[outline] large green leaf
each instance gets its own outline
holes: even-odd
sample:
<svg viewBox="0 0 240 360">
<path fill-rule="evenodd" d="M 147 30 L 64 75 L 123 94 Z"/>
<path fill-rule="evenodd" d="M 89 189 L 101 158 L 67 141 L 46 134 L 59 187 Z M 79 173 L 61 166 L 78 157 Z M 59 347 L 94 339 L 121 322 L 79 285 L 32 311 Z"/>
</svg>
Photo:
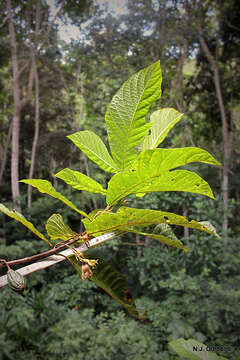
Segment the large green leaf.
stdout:
<svg viewBox="0 0 240 360">
<path fill-rule="evenodd" d="M 98 259 L 98 263 L 93 270 L 93 275 L 91 279 L 95 284 L 103 289 L 112 297 L 122 305 L 129 313 L 138 318 L 143 318 L 143 312 L 139 312 L 129 291 L 129 288 L 124 276 L 119 272 L 111 265 L 102 259 Z M 74 255 L 68 257 L 70 261 L 77 271 L 80 276 L 82 275 L 81 269 L 81 265 Z"/>
<path fill-rule="evenodd" d="M 161 84 L 162 76 L 159 60 L 157 62 L 142 70 L 130 77 L 122 86 L 113 98 L 107 110 L 105 118 L 108 132 L 108 137 L 112 155 L 117 166 L 120 171 L 131 167 L 132 164 L 138 155 L 138 150 L 139 146 L 142 142 L 151 126 L 151 123 L 146 123 L 145 117 L 151 104 L 161 96 Z"/>
<path fill-rule="evenodd" d="M 206 151 L 202 149 L 194 147 L 190 148 L 163 149 L 147 150 L 140 155 L 136 165 L 136 170 L 126 170 L 113 176 L 108 184 L 107 197 L 107 203 L 111 205 L 117 202 L 121 199 L 131 194 L 165 191 L 181 191 L 197 193 L 205 195 L 214 198 L 210 187 L 206 181 L 196 174 L 192 172 L 184 170 L 168 171 L 192 162 L 199 162 L 217 165 L 221 164 L 211 155 Z"/>
<path fill-rule="evenodd" d="M 114 162 L 109 153 L 105 145 L 102 141 L 94 132 L 90 131 L 81 131 L 68 136 L 69 139 L 83 152 L 87 155 L 89 159 L 96 163 L 99 167 L 105 171 L 112 173 L 117 173 L 117 167 Z"/>
<path fill-rule="evenodd" d="M 41 239 L 43 240 L 51 246 L 51 245 L 44 235 L 37 230 L 32 223 L 27 220 L 24 216 L 15 210 L 10 210 L 5 206 L 2 204 L 0 204 L 0 211 L 6 215 L 12 218 L 13 218 L 24 225 L 25 226 L 36 235 Z"/>
<path fill-rule="evenodd" d="M 108 212 L 110 213 L 105 212 L 96 217 L 93 221 L 86 219 L 83 220 L 85 226 L 88 233 L 95 233 L 95 235 L 101 234 L 110 231 L 118 230 L 123 231 L 129 232 L 137 230 L 135 228 L 150 226 L 148 225 L 163 223 L 173 225 L 183 226 L 204 231 L 214 236 L 218 236 L 215 229 L 210 223 L 204 222 L 204 225 L 201 223 L 194 220 L 189 221 L 183 216 L 178 215 L 173 213 L 154 210 L 141 209 L 137 209 L 126 207 L 121 207 L 116 213 Z"/>
<path fill-rule="evenodd" d="M 225 357 L 219 356 L 212 352 L 212 347 L 207 346 L 197 341 L 192 339 L 186 340 L 182 338 L 173 341 L 168 344 L 176 351 L 176 352 L 181 358 L 193 360 L 227 360 Z"/>
<path fill-rule="evenodd" d="M 46 180 L 36 179 L 24 179 L 26 180 L 21 180 L 21 182 L 25 183 L 34 187 L 38 189 L 40 193 L 45 193 L 57 199 L 58 199 L 77 212 L 85 217 L 89 216 L 84 212 L 76 208 L 76 207 L 74 204 L 61 194 L 55 190 L 50 182 Z"/>
<path fill-rule="evenodd" d="M 52 240 L 60 239 L 65 240 L 67 240 L 76 235 L 78 234 L 72 230 L 69 226 L 65 224 L 60 214 L 53 214 L 47 221 L 46 225 L 46 229 L 49 236 Z"/>
<path fill-rule="evenodd" d="M 106 192 L 106 191 L 99 183 L 82 173 L 77 171 L 74 171 L 68 168 L 66 168 L 55 174 L 56 177 L 61 179 L 71 186 L 75 189 L 88 191 L 94 193 L 99 193 L 105 196 Z"/>
<path fill-rule="evenodd" d="M 134 174 L 121 174 L 122 176 L 118 178 L 115 178 L 109 182 L 109 190 L 107 193 L 107 201 L 108 205 L 113 205 L 121 199 L 131 194 L 138 193 L 147 193 L 165 191 L 182 191 L 196 193 L 208 196 L 213 199 L 214 197 L 210 187 L 207 182 L 203 180 L 200 176 L 192 172 L 184 170 L 175 170 L 177 171 L 167 172 L 164 174 L 153 177 L 154 176 L 149 176 L 149 178 L 140 179 Z"/>
<path fill-rule="evenodd" d="M 157 148 L 160 143 L 164 140 L 168 133 L 175 124 L 182 118 L 183 114 L 180 113 L 176 110 L 172 108 L 166 108 L 155 111 L 150 117 L 150 121 L 152 124 L 152 128 L 151 126 L 150 134 L 146 136 L 143 143 L 142 150 L 152 149 Z"/>
</svg>

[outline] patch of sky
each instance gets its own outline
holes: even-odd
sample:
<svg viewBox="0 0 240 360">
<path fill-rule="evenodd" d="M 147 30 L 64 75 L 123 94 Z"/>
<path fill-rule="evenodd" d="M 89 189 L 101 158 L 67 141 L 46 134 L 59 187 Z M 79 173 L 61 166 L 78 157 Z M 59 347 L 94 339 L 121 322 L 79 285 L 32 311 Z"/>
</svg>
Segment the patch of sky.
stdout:
<svg viewBox="0 0 240 360">
<path fill-rule="evenodd" d="M 73 40 L 84 40 L 84 30 L 90 23 L 90 21 L 86 21 L 80 28 L 78 26 L 71 24 L 70 20 L 66 23 L 59 19 L 57 19 L 56 22 L 58 29 L 60 39 L 65 41 L 65 42 L 69 43 Z M 126 0 L 94 0 L 95 4 L 99 5 L 100 9 L 103 10 L 103 18 L 110 14 L 115 17 L 127 14 L 127 7 Z M 58 9 L 56 5 L 54 0 L 45 0 L 50 7 L 51 19 L 53 19 Z"/>
</svg>

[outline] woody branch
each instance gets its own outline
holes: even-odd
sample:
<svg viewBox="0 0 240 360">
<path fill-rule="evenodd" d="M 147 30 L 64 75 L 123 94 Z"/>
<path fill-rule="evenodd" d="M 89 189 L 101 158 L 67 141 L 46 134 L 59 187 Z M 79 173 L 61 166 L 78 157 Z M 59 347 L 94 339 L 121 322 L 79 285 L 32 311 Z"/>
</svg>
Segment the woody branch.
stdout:
<svg viewBox="0 0 240 360">
<path fill-rule="evenodd" d="M 26 276 L 38 271 L 44 269 L 61 262 L 65 260 L 67 256 L 73 255 L 73 250 L 69 248 L 58 253 L 58 251 L 62 249 L 64 246 L 63 244 L 61 247 L 49 250 L 50 251 L 40 254 L 35 255 L 32 257 L 28 257 L 28 262 L 33 261 L 34 257 L 36 261 L 36 256 L 40 255 L 42 258 L 43 254 L 45 257 L 47 253 L 52 255 L 44 259 L 33 263 L 27 266 L 21 268 L 17 270 L 21 275 Z M 78 246 L 73 248 L 73 249 L 83 253 L 89 249 L 97 246 L 109 240 L 111 240 L 120 234 L 115 232 L 110 232 L 92 239 L 87 242 L 89 243 L 82 243 Z M 5 274 L 4 276 L 0 277 L 0 289 L 8 284 L 7 277 Z M 7 262 L 5 263 L 12 265 L 19 264 L 20 262 L 18 259 L 14 261 Z M 70 242 L 68 244 L 73 244 L 77 240 L 74 240 Z M 27 261 L 20 261 L 22 263 Z M 24 260 L 24 259 L 20 259 L 20 260 Z M 1 267 L 5 265 L 3 264 Z"/>
</svg>

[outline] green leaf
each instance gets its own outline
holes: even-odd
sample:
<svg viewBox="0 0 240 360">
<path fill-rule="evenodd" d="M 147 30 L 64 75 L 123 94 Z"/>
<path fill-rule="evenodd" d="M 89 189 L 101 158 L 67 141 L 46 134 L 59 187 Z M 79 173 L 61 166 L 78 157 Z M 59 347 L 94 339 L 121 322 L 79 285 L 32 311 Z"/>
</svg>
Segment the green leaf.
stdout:
<svg viewBox="0 0 240 360">
<path fill-rule="evenodd" d="M 185 226 L 191 228 L 200 230 L 208 233 L 215 236 L 216 232 L 212 230 L 212 226 L 203 225 L 201 223 L 194 220 L 189 221 L 183 216 L 178 215 L 173 213 L 154 210 L 138 209 L 131 208 L 125 207 L 121 207 L 116 213 L 108 212 L 110 213 L 105 212 L 96 217 L 93 221 L 89 221 L 88 219 L 84 219 L 84 224 L 88 233 L 95 233 L 96 236 L 101 234 L 105 232 L 117 230 L 129 232 L 136 230 L 136 227 L 146 227 L 153 224 L 158 224 L 163 223 L 172 225 Z"/>
<path fill-rule="evenodd" d="M 58 199 L 77 212 L 85 217 L 88 217 L 88 215 L 84 212 L 76 208 L 76 206 L 70 201 L 65 197 L 54 189 L 49 181 L 45 180 L 37 179 L 24 179 L 26 180 L 21 180 L 21 182 L 25 183 L 34 187 L 38 189 L 40 193 L 45 193 L 57 199 Z"/>
<path fill-rule="evenodd" d="M 89 159 L 96 163 L 100 168 L 107 172 L 113 173 L 117 173 L 117 167 L 110 155 L 105 145 L 102 141 L 94 132 L 90 131 L 81 131 L 68 136 L 69 139 L 83 152 L 87 155 Z"/>
<path fill-rule="evenodd" d="M 198 222 L 204 227 L 205 227 L 213 233 L 216 237 L 220 238 L 221 237 L 217 234 L 216 229 L 210 222 L 206 221 L 200 221 L 202 222 Z"/>
<path fill-rule="evenodd" d="M 187 164 L 193 162 L 201 162 L 216 165 L 220 164 L 213 156 L 203 149 L 191 147 L 187 148 L 165 149 L 146 150 L 140 155 L 136 165 L 136 170 L 126 170 L 113 176 L 109 182 L 107 193 L 107 202 L 109 206 L 117 202 L 121 199 L 131 194 L 145 193 L 163 191 L 181 191 L 197 193 L 205 195 L 214 198 L 212 191 L 208 183 L 195 173 L 185 170 L 168 171 L 170 170 Z"/>
<path fill-rule="evenodd" d="M 0 211 L 6 215 L 12 218 L 13 218 L 24 225 L 25 226 L 36 235 L 41 239 L 43 240 L 51 246 L 50 242 L 46 239 L 44 235 L 37 230 L 32 223 L 27 220 L 24 216 L 15 210 L 10 210 L 5 206 L 2 204 L 0 204 Z"/>
<path fill-rule="evenodd" d="M 136 230 L 136 231 L 130 229 L 129 232 L 137 233 L 138 234 L 152 238 L 161 242 L 167 245 L 174 247 L 179 248 L 187 252 L 189 251 L 189 248 L 185 247 L 182 242 L 175 237 L 174 239 L 172 236 L 172 238 L 162 235 L 151 233 L 147 233 Z M 166 225 L 168 224 L 164 224 L 162 225 Z"/>
<path fill-rule="evenodd" d="M 162 76 L 159 60 L 153 64 L 130 77 L 122 86 L 113 98 L 107 110 L 105 118 L 108 132 L 108 137 L 112 155 L 117 166 L 120 171 L 131 167 L 132 164 L 138 156 L 138 150 L 139 146 L 142 142 L 151 126 L 151 123 L 146 123 L 145 117 L 151 104 L 161 96 L 161 84 Z"/>
<path fill-rule="evenodd" d="M 98 259 L 98 263 L 93 270 L 93 275 L 91 279 L 96 285 L 100 287 L 104 290 L 112 297 L 122 305 L 129 313 L 138 318 L 143 318 L 143 314 L 139 312 L 129 291 L 128 285 L 126 281 L 124 276 L 119 272 L 111 265 L 102 259 Z M 81 265 L 74 255 L 68 256 L 68 258 L 77 271 L 81 277 Z"/>
<path fill-rule="evenodd" d="M 72 230 L 69 226 L 64 223 L 61 215 L 59 214 L 53 214 L 47 221 L 46 225 L 46 229 L 49 236 L 52 240 L 60 239 L 65 240 L 67 240 L 76 235 L 78 234 Z"/>
<path fill-rule="evenodd" d="M 214 198 L 212 191 L 208 183 L 205 181 L 198 175 L 192 172 L 185 170 L 175 170 L 177 171 L 167 172 L 164 174 L 156 176 L 149 176 L 148 178 L 142 179 L 136 176 L 131 176 L 135 174 L 121 174 L 121 177 L 112 179 L 110 180 L 107 195 L 107 204 L 112 205 L 122 199 L 131 194 L 140 193 L 147 193 L 165 191 L 178 191 L 196 193 L 208 196 L 211 198 Z"/>
<path fill-rule="evenodd" d="M 219 356 L 214 353 L 211 351 L 211 347 L 209 347 L 197 341 L 192 339 L 186 340 L 182 338 L 173 341 L 168 344 L 175 350 L 178 355 L 186 359 L 195 360 L 227 360 L 225 357 Z"/>
<path fill-rule="evenodd" d="M 182 118 L 183 114 L 180 113 L 176 110 L 172 108 L 166 108 L 155 111 L 150 117 L 150 121 L 152 124 L 152 128 L 151 126 L 150 134 L 146 136 L 143 143 L 142 150 L 152 149 L 157 148 L 160 143 L 164 140 L 168 133 L 175 124 Z"/>
<path fill-rule="evenodd" d="M 173 231 L 171 226 L 165 223 L 161 223 L 157 225 L 156 225 L 153 231 L 155 235 L 156 234 L 163 235 L 168 237 L 173 240 L 178 240 L 176 236 Z"/>
<path fill-rule="evenodd" d="M 105 196 L 106 192 L 106 191 L 99 183 L 82 173 L 77 171 L 74 171 L 68 168 L 66 168 L 55 174 L 56 177 L 61 179 L 71 186 L 75 189 L 88 191 L 94 193 L 99 193 Z"/>
</svg>

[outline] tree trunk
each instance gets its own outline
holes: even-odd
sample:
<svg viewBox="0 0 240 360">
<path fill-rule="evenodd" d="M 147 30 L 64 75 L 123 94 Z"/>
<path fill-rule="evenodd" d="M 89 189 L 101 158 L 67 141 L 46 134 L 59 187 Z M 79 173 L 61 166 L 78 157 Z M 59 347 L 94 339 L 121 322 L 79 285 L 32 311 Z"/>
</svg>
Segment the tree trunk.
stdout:
<svg viewBox="0 0 240 360">
<path fill-rule="evenodd" d="M 17 47 L 14 27 L 12 13 L 11 0 L 7 0 L 6 3 L 7 7 L 8 19 L 8 26 L 10 38 L 11 50 L 12 65 L 13 77 L 13 92 L 14 110 L 12 122 L 12 140 L 11 163 L 11 181 L 12 197 L 14 202 L 16 203 L 17 199 L 20 195 L 19 182 L 19 143 L 20 121 L 20 114 L 21 108 L 20 97 L 19 74 L 19 70 L 17 54 Z"/>
<path fill-rule="evenodd" d="M 184 113 L 184 83 L 183 70 L 184 62 L 187 56 L 188 48 L 188 43 L 186 39 L 183 39 L 183 44 L 180 48 L 180 52 L 178 60 L 176 77 L 173 82 L 172 97 L 177 103 L 177 107 L 179 111 L 179 112 Z M 184 147 L 186 146 L 186 126 L 185 122 L 182 122 L 182 129 L 181 133 L 182 137 L 181 142 L 181 146 Z M 189 237 L 189 229 L 188 227 L 184 227 L 184 236 L 187 240 Z M 183 203 L 183 214 L 186 218 L 188 215 L 188 208 Z M 176 96 L 177 92 L 179 96 L 179 101 Z"/>
<path fill-rule="evenodd" d="M 37 68 L 35 62 L 35 67 L 34 65 L 35 70 L 35 74 L 34 78 L 35 82 L 35 129 L 33 142 L 31 156 L 31 161 L 28 178 L 32 180 L 35 166 L 35 162 L 37 146 L 39 135 L 39 81 Z M 32 188 L 29 184 L 28 189 L 28 202 L 27 204 L 28 208 L 31 208 L 32 200 Z"/>
<path fill-rule="evenodd" d="M 35 126 L 34 137 L 32 147 L 31 157 L 31 161 L 28 178 L 32 180 L 35 166 L 35 162 L 37 146 L 39 135 L 39 79 L 37 66 L 36 61 L 36 55 L 37 47 L 38 43 L 37 38 L 39 32 L 40 26 L 40 1 L 38 0 L 36 5 L 36 9 L 35 36 L 35 40 L 34 45 L 32 44 L 30 38 L 30 44 L 32 63 L 33 72 L 34 76 L 35 90 Z M 27 194 L 28 192 L 28 197 L 27 204 L 28 208 L 31 208 L 32 200 L 32 188 L 29 184 Z M 29 29 L 30 27 L 30 14 L 28 15 L 29 21 Z M 30 8 L 29 11 L 30 13 Z"/>
<path fill-rule="evenodd" d="M 19 70 L 19 64 L 17 50 L 17 42 L 15 32 L 14 21 L 12 13 L 12 4 L 11 0 L 6 0 L 7 15 L 2 24 L 3 25 L 8 20 L 8 26 L 10 39 L 13 77 L 13 97 L 14 109 L 12 123 L 12 133 L 11 156 L 11 178 L 12 198 L 15 203 L 20 194 L 19 183 L 19 144 L 20 120 L 21 110 L 29 100 L 32 92 L 33 81 L 38 82 L 38 75 L 36 72 L 36 58 L 40 49 L 39 45 L 40 13 L 41 1 L 37 0 L 36 2 L 28 1 L 26 3 L 27 7 L 26 11 L 27 19 L 27 28 L 28 40 L 30 45 L 29 50 L 29 55 L 30 59 Z M 39 118 L 38 99 L 35 103 L 35 132 L 32 150 L 32 162 L 30 171 L 33 175 L 38 133 L 39 131 L 38 126 Z M 41 42 L 41 47 L 43 47 L 47 40 L 57 17 L 62 10 L 67 0 L 62 0 L 58 9 L 54 17 L 48 27 Z M 24 71 L 28 71 L 28 82 L 26 91 L 21 94 L 20 90 L 21 88 L 20 77 Z M 33 5 L 36 6 L 35 31 L 34 43 L 32 42 L 31 15 L 31 9 Z M 19 204 L 14 205 L 19 209 Z M 35 89 L 39 87 L 38 83 L 35 87 Z"/>
<path fill-rule="evenodd" d="M 228 211 L 229 189 L 229 161 L 231 153 L 231 146 L 228 128 L 228 124 L 225 107 L 222 94 L 220 77 L 219 70 L 219 65 L 217 60 L 215 60 L 209 49 L 204 37 L 201 31 L 200 32 L 199 39 L 204 53 L 208 60 L 211 66 L 212 70 L 214 74 L 214 81 L 219 107 L 221 117 L 222 125 L 223 150 L 223 166 L 222 185 L 223 203 L 223 207 L 224 213 L 223 218 L 222 229 L 224 238 L 227 238 L 228 224 Z"/>
</svg>

